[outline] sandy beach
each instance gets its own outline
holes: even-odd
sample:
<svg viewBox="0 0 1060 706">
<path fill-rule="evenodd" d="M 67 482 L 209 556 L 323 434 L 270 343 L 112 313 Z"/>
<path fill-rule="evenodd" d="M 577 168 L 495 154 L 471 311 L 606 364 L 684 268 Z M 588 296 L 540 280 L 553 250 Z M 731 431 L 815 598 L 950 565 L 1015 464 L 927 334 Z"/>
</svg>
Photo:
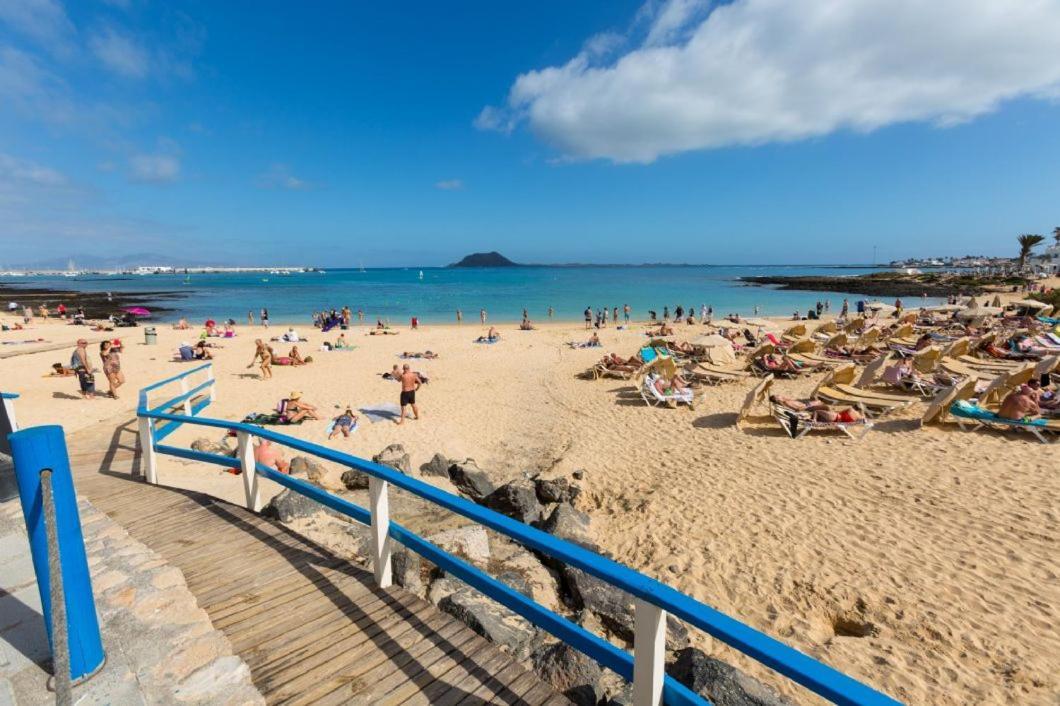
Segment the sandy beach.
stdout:
<svg viewBox="0 0 1060 706">
<path fill-rule="evenodd" d="M 752 424 L 738 431 L 733 422 L 748 385 L 700 388 L 695 409 L 648 408 L 627 382 L 576 378 L 607 351 L 630 356 L 644 340 L 643 327 L 602 330 L 603 349 L 575 350 L 563 344 L 589 337 L 581 323 L 556 323 L 525 333 L 512 324 L 499 325 L 503 339 L 492 346 L 472 343 L 485 330 L 476 323 L 398 329 L 397 336 L 368 336 L 366 327 L 346 332 L 353 351 L 319 351 L 320 342 L 337 337 L 298 325 L 309 341 L 298 346 L 315 361 L 305 367 L 274 367 L 272 380 L 262 381 L 248 365 L 263 328 L 238 327 L 236 339 L 214 339 L 218 400 L 205 414 L 232 419 L 271 409 L 293 390 L 331 417 L 347 404 L 357 407 L 398 402 L 398 384 L 381 378 L 403 351 L 436 351 L 440 359 L 410 361 L 431 380 L 419 393 L 422 419 L 403 425 L 362 421 L 350 439 L 326 441 L 326 419 L 282 430 L 368 458 L 392 442 L 405 445 L 416 468 L 439 452 L 451 458 L 473 457 L 499 481 L 527 471 L 559 475 L 585 470 L 580 507 L 592 515 L 595 540 L 619 559 L 907 703 L 1056 703 L 1060 682 L 1060 585 L 1058 581 L 1060 484 L 1056 450 L 1024 436 L 962 432 L 953 425 L 919 428 L 922 404 L 880 423 L 860 442 L 822 434 L 793 442 L 776 425 Z M 0 359 L 0 389 L 21 394 L 16 406 L 21 426 L 58 422 L 70 431 L 98 424 L 111 429 L 133 418 L 138 388 L 183 370 L 171 359 L 177 344 L 198 334 L 157 323 L 158 345 L 146 346 L 142 327 L 95 334 L 84 327 L 37 321 L 28 330 L 0 333 L 0 342 L 44 338 L 40 343 L 0 346 L 0 354 L 25 353 Z M 122 363 L 127 380 L 120 399 L 79 399 L 76 378 L 44 378 L 53 362 L 68 362 L 76 338 L 85 336 L 95 359 L 103 335 L 125 341 Z M 210 468 L 163 457 L 159 467 L 162 483 L 202 489 L 235 501 L 242 500 L 240 479 Z M 700 633 L 693 642 L 804 703 L 810 694 Z M 777 382 L 776 389 L 790 395 L 808 394 L 816 379 Z M 179 446 L 208 434 L 186 427 L 169 439 Z M 694 338 L 702 329 L 679 326 L 677 339 Z M 275 323 L 267 333 L 278 336 L 286 327 Z M 273 344 L 282 355 L 290 345 Z"/>
</svg>

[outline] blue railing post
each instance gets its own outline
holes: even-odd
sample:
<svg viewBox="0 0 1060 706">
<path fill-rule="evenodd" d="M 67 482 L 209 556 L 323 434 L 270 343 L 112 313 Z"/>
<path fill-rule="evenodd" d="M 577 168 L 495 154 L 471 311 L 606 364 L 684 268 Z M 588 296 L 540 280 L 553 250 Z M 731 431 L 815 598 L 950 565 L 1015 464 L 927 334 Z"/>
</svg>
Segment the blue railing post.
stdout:
<svg viewBox="0 0 1060 706">
<path fill-rule="evenodd" d="M 54 584 L 50 566 L 59 568 L 66 620 L 65 628 L 69 655 L 69 679 L 75 683 L 91 676 L 101 668 L 105 659 L 98 622 L 71 471 L 62 427 L 52 425 L 27 428 L 10 434 L 9 438 L 27 531 L 50 644 L 54 656 L 58 639 L 62 643 L 61 636 L 53 635 L 51 588 Z M 49 561 L 47 518 L 51 509 L 45 505 L 45 495 L 49 482 L 54 500 L 54 525 L 57 538 L 58 556 Z M 63 678 L 56 673 L 56 682 Z"/>
</svg>

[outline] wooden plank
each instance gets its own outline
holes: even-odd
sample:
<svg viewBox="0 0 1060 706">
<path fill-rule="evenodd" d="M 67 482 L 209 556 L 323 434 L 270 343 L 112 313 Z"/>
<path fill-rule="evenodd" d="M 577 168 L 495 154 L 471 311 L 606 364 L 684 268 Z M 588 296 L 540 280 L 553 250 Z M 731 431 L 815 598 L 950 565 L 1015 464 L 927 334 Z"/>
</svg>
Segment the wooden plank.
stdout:
<svg viewBox="0 0 1060 706">
<path fill-rule="evenodd" d="M 327 583 L 337 581 L 348 575 L 326 567 L 321 569 L 319 575 L 305 582 L 301 574 L 285 576 L 257 590 L 245 593 L 231 600 L 210 606 L 201 606 L 209 613 L 214 626 L 219 627 L 238 622 L 243 614 L 251 611 L 284 609 L 295 605 Z"/>
<path fill-rule="evenodd" d="M 352 620 L 336 620 L 335 614 L 329 613 L 293 633 L 290 638 L 287 633 L 259 643 L 246 653 L 248 662 L 257 677 L 266 678 L 300 663 L 334 644 L 353 636 L 361 636 L 368 640 L 377 628 L 370 616 L 361 616 Z M 374 595 L 369 599 L 359 601 L 366 613 L 376 610 L 381 602 L 390 597 L 385 595 Z"/>
<path fill-rule="evenodd" d="M 352 691 L 363 689 L 371 682 L 366 675 L 380 665 L 385 665 L 384 674 L 403 671 L 394 662 L 395 658 L 401 660 L 401 664 L 408 664 L 412 657 L 407 655 L 426 652 L 432 645 L 423 632 L 396 614 L 378 622 L 378 630 L 359 642 L 344 641 L 316 654 L 312 660 L 308 660 L 303 670 L 285 670 L 265 679 L 265 684 L 271 695 L 278 700 L 290 699 L 298 703 L 316 703 L 325 696 L 338 690 L 348 699 Z M 447 627 L 448 617 L 428 609 L 423 613 L 425 619 L 421 626 L 429 626 L 430 631 L 437 633 Z M 458 632 L 449 627 L 445 634 L 454 635 Z"/>
<path fill-rule="evenodd" d="M 514 690 L 513 686 L 517 680 L 525 675 L 525 670 L 512 659 L 494 675 L 494 680 L 485 682 L 469 694 L 465 695 L 457 704 L 462 705 L 488 703 L 516 703 L 521 695 L 521 691 Z"/>
<path fill-rule="evenodd" d="M 435 646 L 431 640 L 420 640 L 410 647 L 358 674 L 351 680 L 348 688 L 340 688 L 321 697 L 317 702 L 324 704 L 335 702 L 350 704 L 373 704 L 409 678 L 410 674 L 419 673 L 421 657 Z M 466 629 L 463 625 L 443 614 L 436 612 L 429 620 L 439 620 L 442 625 L 436 633 L 437 639 L 450 640 L 457 638 L 459 633 Z"/>
<path fill-rule="evenodd" d="M 299 602 L 297 610 L 291 610 L 290 606 L 282 610 L 264 610 L 253 613 L 243 613 L 234 621 L 226 624 L 227 631 L 241 638 L 278 625 L 291 624 L 291 628 L 284 632 L 285 636 L 291 636 L 291 630 L 297 630 L 321 615 L 330 616 L 335 620 L 336 603 L 343 602 L 354 603 L 361 600 L 370 600 L 371 589 L 354 581 L 342 579 L 320 585 L 315 592 L 308 594 L 305 599 Z"/>
<path fill-rule="evenodd" d="M 468 628 L 469 635 L 466 641 L 459 643 L 455 640 L 450 642 L 442 641 L 436 642 L 433 653 L 437 657 L 428 664 L 427 658 L 423 660 L 424 669 L 417 674 L 413 675 L 402 684 L 393 689 L 377 703 L 389 706 L 396 706 L 420 692 L 455 668 L 465 659 L 476 656 L 484 649 L 496 647 Z"/>
<path fill-rule="evenodd" d="M 382 694 L 382 698 L 375 696 L 372 700 L 362 699 L 352 692 L 356 689 L 362 689 L 361 684 L 368 679 L 359 681 L 356 687 L 345 688 L 348 681 L 357 678 L 347 679 L 345 674 L 340 674 L 325 682 L 319 687 L 301 694 L 291 700 L 290 704 L 359 703 L 380 703 L 398 689 L 409 686 L 411 679 L 419 678 L 428 683 L 434 680 L 426 670 L 433 666 L 438 671 L 446 671 L 452 664 L 452 660 L 446 658 L 453 649 L 460 649 L 473 641 L 474 633 L 458 625 L 454 631 L 444 633 L 449 637 L 441 638 L 435 633 L 436 640 L 423 639 L 422 633 L 414 648 L 405 650 L 406 654 L 411 652 L 411 661 L 405 660 L 400 668 L 394 669 L 390 660 L 396 655 L 383 652 L 383 660 L 375 662 L 386 667 L 383 671 L 391 675 L 391 682 Z M 350 673 L 356 675 L 358 668 L 352 668 Z M 439 648 L 439 639 L 447 649 Z"/>
<path fill-rule="evenodd" d="M 474 660 L 465 660 L 457 668 L 407 700 L 404 704 L 429 704 L 439 706 L 454 706 L 466 696 L 484 684 L 495 683 L 499 689 L 500 684 L 496 682 L 494 675 L 513 661 L 509 656 L 491 644 L 489 649 Z"/>
</svg>

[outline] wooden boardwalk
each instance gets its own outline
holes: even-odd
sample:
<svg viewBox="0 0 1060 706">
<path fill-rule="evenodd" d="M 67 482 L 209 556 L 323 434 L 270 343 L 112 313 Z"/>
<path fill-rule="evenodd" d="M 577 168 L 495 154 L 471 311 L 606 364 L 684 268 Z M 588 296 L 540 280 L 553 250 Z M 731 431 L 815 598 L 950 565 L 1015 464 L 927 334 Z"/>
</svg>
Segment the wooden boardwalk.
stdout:
<svg viewBox="0 0 1060 706">
<path fill-rule="evenodd" d="M 67 437 L 77 492 L 125 528 L 133 536 L 183 572 L 189 588 L 250 669 L 254 683 L 270 704 L 569 704 L 495 646 L 452 617 L 397 587 L 381 590 L 373 584 L 371 573 L 338 557 L 314 543 L 243 508 L 200 493 L 145 484 L 137 471 L 135 420 L 116 429 L 96 427 Z"/>
</svg>

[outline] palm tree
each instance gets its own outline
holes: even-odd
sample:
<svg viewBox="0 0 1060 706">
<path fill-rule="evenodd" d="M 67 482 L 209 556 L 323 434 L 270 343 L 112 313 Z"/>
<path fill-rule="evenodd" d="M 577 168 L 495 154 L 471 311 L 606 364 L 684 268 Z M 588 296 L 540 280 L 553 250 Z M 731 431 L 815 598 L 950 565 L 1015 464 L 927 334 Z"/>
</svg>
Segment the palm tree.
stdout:
<svg viewBox="0 0 1060 706">
<path fill-rule="evenodd" d="M 1019 269 L 1021 272 L 1024 268 L 1027 256 L 1030 254 L 1033 248 L 1045 240 L 1044 236 L 1036 234 L 1022 234 L 1018 236 L 1018 242 L 1020 246 L 1019 261 Z"/>
</svg>

